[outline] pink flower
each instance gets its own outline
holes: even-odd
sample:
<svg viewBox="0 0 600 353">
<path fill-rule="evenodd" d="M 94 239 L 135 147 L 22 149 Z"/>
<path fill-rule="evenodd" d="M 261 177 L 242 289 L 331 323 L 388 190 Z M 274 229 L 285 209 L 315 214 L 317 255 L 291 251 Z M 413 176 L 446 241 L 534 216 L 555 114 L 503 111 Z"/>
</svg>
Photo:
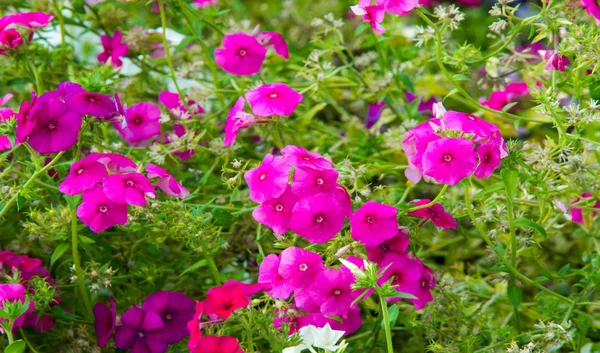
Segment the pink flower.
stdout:
<svg viewBox="0 0 600 353">
<path fill-rule="evenodd" d="M 280 262 L 280 258 L 275 254 L 271 254 L 264 258 L 259 268 L 258 283 L 267 283 L 271 285 L 271 289 L 267 293 L 274 298 L 287 300 L 294 291 L 295 288 L 289 283 L 279 274 Z"/>
<path fill-rule="evenodd" d="M 547 63 L 545 69 L 549 71 L 559 70 L 563 72 L 565 71 L 565 66 L 570 64 L 568 57 L 564 56 L 553 50 L 547 50 L 544 57 Z"/>
<path fill-rule="evenodd" d="M 600 6 L 596 0 L 580 0 L 580 2 L 586 9 L 587 13 L 593 16 L 596 20 L 596 24 L 599 25 L 600 23 Z"/>
<path fill-rule="evenodd" d="M 333 169 L 321 169 L 319 170 L 308 167 L 299 166 L 294 169 L 293 184 L 292 182 L 291 189 L 294 194 L 299 197 L 323 193 L 332 194 L 336 191 L 338 184 L 337 185 L 338 173 Z"/>
<path fill-rule="evenodd" d="M 369 22 L 374 31 L 378 35 L 386 32 L 385 28 L 380 24 L 383 22 L 385 15 L 385 11 L 383 6 L 376 5 L 370 6 L 370 1 L 366 0 L 361 0 L 358 5 L 352 6 L 350 7 L 353 13 L 360 16 L 363 16 L 363 20 Z"/>
<path fill-rule="evenodd" d="M 201 325 L 202 317 L 204 309 L 204 303 L 196 300 L 195 305 L 195 313 L 191 321 L 188 322 L 187 327 L 190 334 L 190 338 L 188 342 L 188 348 L 191 352 L 197 344 L 201 341 L 202 337 Z"/>
<path fill-rule="evenodd" d="M 489 106 L 489 108 L 500 111 L 509 103 L 517 102 L 526 98 L 529 94 L 528 85 L 524 82 L 512 82 L 506 86 L 503 90 L 498 90 L 491 93 L 489 98 L 487 101 L 483 101 L 482 104 L 483 105 Z M 509 112 L 513 112 L 518 108 L 515 106 L 508 110 Z"/>
<path fill-rule="evenodd" d="M 117 104 L 113 101 L 112 97 L 104 94 L 82 91 L 72 95 L 66 99 L 68 104 L 77 112 L 82 115 L 90 115 L 96 118 L 108 121 L 113 121 L 118 114 L 118 109 Z"/>
<path fill-rule="evenodd" d="M 343 214 L 347 217 L 351 217 L 353 211 L 352 206 L 351 199 L 349 194 L 345 187 L 339 184 L 338 184 L 335 191 L 334 190 L 333 196 L 339 204 Z"/>
<path fill-rule="evenodd" d="M 115 31 L 112 37 L 105 35 L 101 35 L 101 40 L 104 51 L 99 54 L 97 58 L 99 62 L 105 63 L 109 62 L 113 65 L 117 67 L 121 67 L 122 65 L 121 57 L 125 56 L 128 52 L 129 48 L 126 44 L 122 42 L 122 37 L 120 31 Z"/>
<path fill-rule="evenodd" d="M 204 336 L 198 343 L 195 347 L 190 353 L 243 353 L 236 338 L 229 336 Z"/>
<path fill-rule="evenodd" d="M 5 308 L 5 303 L 22 302 L 20 303 L 25 304 L 27 299 L 26 296 L 26 290 L 24 286 L 20 284 L 15 283 L 11 284 L 0 284 L 0 308 L 3 309 Z M 31 313 L 34 308 L 34 303 L 30 302 L 25 312 L 20 316 L 13 322 L 13 329 L 23 326 L 26 314 Z M 8 319 L 0 318 L 0 324 Z M 1 326 L 0 328 L 0 332 L 4 332 Z"/>
<path fill-rule="evenodd" d="M 0 47 L 5 46 L 12 49 L 16 48 L 22 44 L 23 40 L 21 35 L 15 28 L 11 28 L 6 30 L 0 30 Z M 5 50 L 0 49 L 0 54 Z"/>
<path fill-rule="evenodd" d="M 336 234 L 342 230 L 344 224 L 345 216 L 339 204 L 332 195 L 321 193 L 314 195 L 306 196 L 298 200 L 292 211 L 292 218 L 290 224 L 291 230 L 313 243 L 322 243 L 331 240 Z"/>
<path fill-rule="evenodd" d="M 574 207 L 570 209 L 571 217 L 571 221 L 577 223 L 581 224 L 585 224 L 584 217 L 584 211 L 580 208 L 576 208 Z M 578 198 L 570 203 L 571 205 L 575 205 L 579 203 L 584 199 L 594 198 L 591 193 L 582 193 L 580 198 Z M 600 209 L 600 200 L 593 205 L 593 208 Z M 595 217 L 597 214 L 596 210 L 592 213 L 592 217 Z M 589 211 L 586 211 L 586 217 L 589 216 Z"/>
<path fill-rule="evenodd" d="M 381 285 L 392 278 L 392 284 L 396 286 L 396 290 L 403 293 L 408 293 L 418 298 L 416 299 L 403 299 L 399 297 L 389 298 L 386 300 L 391 301 L 406 300 L 413 303 L 418 311 L 422 308 L 429 302 L 433 300 L 430 291 L 435 285 L 433 273 L 430 269 L 423 265 L 419 259 L 413 259 L 403 255 L 390 254 L 384 260 L 381 265 L 383 269 L 389 266 L 379 281 Z"/>
<path fill-rule="evenodd" d="M 36 111 L 38 98 L 35 91 L 31 93 L 31 99 L 29 102 L 25 100 L 20 104 L 19 114 L 17 118 L 16 134 L 17 142 L 21 143 L 26 141 L 31 131 L 35 126 L 37 119 Z"/>
<path fill-rule="evenodd" d="M 102 183 L 104 193 L 109 200 L 116 203 L 143 206 L 147 204 L 146 197 L 155 198 L 155 190 L 149 180 L 142 173 L 130 173 L 126 174 L 114 174 L 104 179 Z"/>
<path fill-rule="evenodd" d="M 395 254 L 402 255 L 406 254 L 409 244 L 408 232 L 408 228 L 404 227 L 399 227 L 396 235 L 380 244 L 375 246 L 370 247 L 366 247 L 368 259 L 373 262 L 380 264 L 383 260 L 388 254 Z"/>
<path fill-rule="evenodd" d="M 478 165 L 474 173 L 477 178 L 489 178 L 493 173 L 496 168 L 500 166 L 501 162 L 501 148 L 496 144 L 488 142 L 477 147 Z"/>
<path fill-rule="evenodd" d="M 98 347 L 103 348 L 107 343 L 114 331 L 116 324 L 116 308 L 114 300 L 110 297 L 110 302 L 111 306 L 110 308 L 105 304 L 101 302 L 96 303 L 93 309 L 94 317 L 94 328 L 96 333 L 97 339 Z"/>
<path fill-rule="evenodd" d="M 381 116 L 383 109 L 385 105 L 385 101 L 380 101 L 382 102 L 374 102 L 370 104 L 368 109 L 368 113 L 365 119 L 365 126 L 368 130 L 369 129 L 375 125 L 379 120 Z"/>
<path fill-rule="evenodd" d="M 33 120 L 35 124 L 29 134 L 29 143 L 33 149 L 40 153 L 45 154 L 54 153 L 70 149 L 74 145 L 77 140 L 79 131 L 83 120 L 79 114 L 69 109 L 68 105 L 62 101 L 53 99 L 39 104 L 34 109 L 34 115 Z"/>
<path fill-rule="evenodd" d="M 42 12 L 24 12 L 22 13 L 17 13 L 4 16 L 0 19 L 0 31 L 12 25 L 16 25 L 30 28 L 32 29 L 46 27 L 55 16 Z"/>
<path fill-rule="evenodd" d="M 297 200 L 296 196 L 292 192 L 289 184 L 283 194 L 276 198 L 264 201 L 261 205 L 253 210 L 252 214 L 254 219 L 258 222 L 265 225 L 273 230 L 274 233 L 280 235 L 284 234 L 290 229 L 290 221 L 292 217 L 292 212 Z"/>
<path fill-rule="evenodd" d="M 442 205 L 437 203 L 429 207 L 423 208 L 408 213 L 409 216 L 419 217 L 425 219 L 429 219 L 437 226 L 446 229 L 455 229 L 457 226 L 457 222 L 453 218 L 451 214 L 447 213 Z M 427 204 L 432 201 L 428 199 L 422 199 L 420 200 L 411 202 L 409 203 L 418 206 Z"/>
<path fill-rule="evenodd" d="M 349 310 L 352 303 L 359 295 L 361 291 L 352 290 L 351 285 L 355 282 L 355 278 L 350 272 L 341 270 L 329 269 L 319 274 L 309 289 L 311 298 L 319 305 L 321 313 L 326 316 L 340 316 L 344 314 Z"/>
<path fill-rule="evenodd" d="M 246 97 L 251 107 L 254 114 L 261 117 L 278 116 L 288 116 L 292 114 L 303 98 L 301 94 L 292 89 L 287 85 L 283 83 L 264 84 L 263 85 L 246 93 Z"/>
<path fill-rule="evenodd" d="M 248 128 L 256 123 L 256 118 L 251 114 L 244 112 L 245 99 L 243 97 L 239 97 L 234 106 L 230 110 L 226 119 L 225 133 L 224 146 L 231 146 L 236 139 L 238 134 L 238 131 L 243 128 Z"/>
<path fill-rule="evenodd" d="M 205 8 L 217 4 L 218 0 L 193 0 L 191 4 L 195 5 L 201 8 Z"/>
<path fill-rule="evenodd" d="M 315 169 L 331 169 L 333 166 L 331 162 L 323 158 L 320 154 L 307 151 L 307 150 L 301 147 L 292 145 L 288 145 L 281 150 L 281 152 L 288 162 L 290 164 L 298 167 L 302 166 L 306 166 Z"/>
<path fill-rule="evenodd" d="M 142 309 L 148 312 L 156 313 L 162 319 L 163 327 L 156 335 L 157 340 L 169 344 L 174 344 L 180 341 L 190 334 L 187 328 L 187 323 L 192 320 L 195 307 L 194 303 L 188 296 L 181 292 L 165 291 L 161 290 L 147 296 L 142 305 Z"/>
<path fill-rule="evenodd" d="M 214 53 L 216 63 L 228 73 L 237 76 L 247 76 L 255 74 L 259 72 L 266 56 L 267 50 L 260 43 L 257 39 L 244 33 L 236 33 L 223 36 L 222 44 L 223 48 L 215 49 Z"/>
<path fill-rule="evenodd" d="M 114 153 L 102 153 L 98 161 L 103 164 L 111 171 L 117 173 L 126 173 L 135 171 L 137 169 L 137 165 L 129 158 L 120 154 Z"/>
<path fill-rule="evenodd" d="M 115 122 L 114 126 L 125 140 L 132 145 L 137 146 L 144 146 L 148 141 L 154 137 L 160 136 L 160 107 L 154 103 L 146 102 L 141 102 L 139 103 L 128 107 L 125 113 L 125 119 L 121 122 Z"/>
<path fill-rule="evenodd" d="M 499 128 L 495 125 L 488 122 L 474 115 L 455 111 L 447 111 L 443 116 L 442 120 L 445 127 L 450 130 L 461 131 L 465 133 L 471 133 L 475 135 L 474 142 L 478 142 L 481 140 L 487 140 L 497 133 L 499 134 Z"/>
<path fill-rule="evenodd" d="M 70 168 L 70 172 L 65 179 L 59 186 L 59 191 L 70 196 L 76 195 L 93 187 L 109 175 L 106 168 L 107 167 L 98 161 L 103 155 L 96 153 L 92 153 L 79 161 L 73 163 Z"/>
<path fill-rule="evenodd" d="M 405 133 L 405 138 L 402 143 L 402 147 L 407 157 L 409 166 L 405 172 L 405 176 L 414 184 L 419 182 L 423 174 L 422 157 L 426 150 L 428 144 L 433 141 L 440 139 L 431 126 L 442 128 L 439 119 L 433 119 L 429 121 L 418 125 Z"/>
<path fill-rule="evenodd" d="M 191 115 L 186 107 L 183 103 L 179 94 L 175 92 L 165 91 L 160 91 L 158 98 L 158 102 L 162 104 L 178 119 L 186 120 L 191 119 Z M 196 115 L 204 113 L 204 110 L 196 101 L 190 100 L 187 101 L 187 106 L 191 109 L 193 114 Z"/>
<path fill-rule="evenodd" d="M 307 288 L 313 283 L 318 274 L 325 270 L 325 266 L 320 255 L 316 253 L 300 248 L 292 246 L 284 250 L 280 253 L 280 261 L 278 274 L 292 286 L 300 290 Z"/>
<path fill-rule="evenodd" d="M 127 205 L 113 202 L 106 197 L 101 186 L 97 185 L 91 189 L 87 190 L 83 193 L 83 201 L 77 209 L 77 216 L 94 232 L 99 233 L 115 225 L 123 225 L 127 223 L 128 218 Z"/>
<path fill-rule="evenodd" d="M 244 294 L 241 286 L 219 286 L 211 289 L 206 298 L 204 304 L 204 312 L 208 315 L 215 314 L 220 318 L 224 320 L 230 316 L 232 312 L 248 305 L 249 301 Z"/>
<path fill-rule="evenodd" d="M 289 172 L 289 164 L 285 161 L 283 157 L 275 157 L 270 154 L 266 154 L 260 166 L 245 172 L 244 177 L 250 189 L 250 199 L 255 202 L 262 203 L 268 200 L 277 198 L 282 195 L 288 186 Z"/>
<path fill-rule="evenodd" d="M 152 184 L 156 186 L 164 192 L 169 196 L 173 196 L 178 197 L 182 200 L 189 195 L 189 191 L 171 175 L 165 170 L 149 162 L 146 166 L 146 172 L 149 179 L 160 178 L 160 179 Z"/>
<path fill-rule="evenodd" d="M 386 12 L 398 15 L 403 16 L 407 14 L 416 7 L 419 2 L 418 0 L 378 0 L 378 4 L 384 3 L 382 4 Z"/>
<path fill-rule="evenodd" d="M 396 235 L 398 231 L 398 226 L 396 217 L 397 211 L 396 207 L 378 203 L 374 201 L 368 201 L 357 210 L 353 214 L 350 219 L 351 234 L 352 238 L 366 246 L 372 247 L 380 244 Z"/>
<path fill-rule="evenodd" d="M 287 61 L 289 58 L 289 51 L 288 46 L 282 35 L 277 32 L 260 32 L 257 36 L 258 41 L 264 46 L 272 45 L 275 53 L 280 56 L 285 58 Z"/>
<path fill-rule="evenodd" d="M 463 179 L 469 176 L 475 171 L 477 162 L 472 141 L 462 138 L 452 138 L 444 137 L 440 139 L 429 143 L 422 159 L 424 174 L 431 177 L 437 182 L 442 184 L 455 185 Z"/>
<path fill-rule="evenodd" d="M 426 98 L 417 96 L 409 92 L 406 92 L 405 94 L 407 101 L 407 102 L 411 103 L 415 101 L 416 100 L 420 101 L 419 102 L 417 109 L 418 112 L 427 112 L 423 115 L 429 118 L 433 117 L 434 116 L 430 113 L 433 112 L 433 105 L 438 102 L 435 98 L 431 97 L 429 99 L 425 100 L 425 99 Z"/>
</svg>

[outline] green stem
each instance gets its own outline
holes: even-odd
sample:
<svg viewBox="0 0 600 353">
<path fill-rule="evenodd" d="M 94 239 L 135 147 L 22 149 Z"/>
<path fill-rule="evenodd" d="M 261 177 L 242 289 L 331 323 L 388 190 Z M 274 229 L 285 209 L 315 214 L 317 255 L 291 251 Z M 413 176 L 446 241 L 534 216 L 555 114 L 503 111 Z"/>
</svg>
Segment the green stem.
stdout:
<svg viewBox="0 0 600 353">
<path fill-rule="evenodd" d="M 514 336 L 513 336 L 509 339 L 501 341 L 485 347 L 476 351 L 473 352 L 476 353 L 486 353 L 491 351 L 491 349 L 508 343 L 514 340 L 518 340 L 519 339 L 530 335 L 539 334 L 546 332 L 545 330 L 534 330 L 536 331 L 532 331 Z"/>
<path fill-rule="evenodd" d="M 38 353 L 38 352 L 30 342 L 27 338 L 25 333 L 23 329 L 21 328 L 20 327 L 19 331 L 23 339 L 29 348 L 33 353 Z"/>
<path fill-rule="evenodd" d="M 62 13 L 62 7 L 59 7 L 57 0 L 53 0 L 53 4 L 56 10 L 56 12 L 59 23 L 61 35 L 61 48 L 62 46 L 61 60 L 63 71 L 65 71 L 66 57 L 66 51 L 65 30 L 65 24 L 64 19 Z"/>
<path fill-rule="evenodd" d="M 430 202 L 426 204 L 416 206 L 409 209 L 408 208 L 408 212 L 413 212 L 417 210 L 430 207 L 436 204 L 446 192 L 449 186 L 448 184 L 445 184 L 436 197 Z"/>
<path fill-rule="evenodd" d="M 14 342 L 14 338 L 12 333 L 14 321 L 11 319 L 9 319 L 7 327 L 5 329 L 5 333 L 6 333 L 9 345 L 13 343 Z"/>
<path fill-rule="evenodd" d="M 209 267 L 217 285 L 221 285 L 220 274 L 217 267 L 213 257 L 211 256 L 207 256 L 207 260 Z"/>
<path fill-rule="evenodd" d="M 73 260 L 77 278 L 77 282 L 84 302 L 84 306 L 86 307 L 86 313 L 85 318 L 92 321 L 94 317 L 92 308 L 85 285 L 84 278 L 84 273 L 81 267 L 78 251 L 77 219 L 75 207 L 71 211 L 71 222 L 72 244 L 72 252 Z"/>
<path fill-rule="evenodd" d="M 391 328 L 389 318 L 387 303 L 386 299 L 382 296 L 380 294 L 380 300 L 383 319 L 384 326 L 385 330 L 387 350 L 388 353 L 394 353 L 392 339 Z"/>
</svg>

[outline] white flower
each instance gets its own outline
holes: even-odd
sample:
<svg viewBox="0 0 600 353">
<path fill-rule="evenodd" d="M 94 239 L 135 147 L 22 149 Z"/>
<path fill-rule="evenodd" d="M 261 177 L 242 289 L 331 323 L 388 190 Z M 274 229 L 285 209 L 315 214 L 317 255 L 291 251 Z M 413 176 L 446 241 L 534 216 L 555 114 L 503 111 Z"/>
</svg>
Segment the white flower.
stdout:
<svg viewBox="0 0 600 353">
<path fill-rule="evenodd" d="M 344 335 L 345 331 L 335 330 L 331 329 L 330 325 L 326 324 L 323 328 L 318 328 L 312 325 L 306 326 L 300 329 L 300 334 L 303 338 L 304 344 L 324 349 L 330 351 L 335 352 L 340 346 L 336 345 L 339 339 Z"/>
<path fill-rule="evenodd" d="M 302 344 L 300 345 L 283 349 L 282 353 L 300 353 L 304 350 L 308 348 L 306 345 Z"/>
</svg>

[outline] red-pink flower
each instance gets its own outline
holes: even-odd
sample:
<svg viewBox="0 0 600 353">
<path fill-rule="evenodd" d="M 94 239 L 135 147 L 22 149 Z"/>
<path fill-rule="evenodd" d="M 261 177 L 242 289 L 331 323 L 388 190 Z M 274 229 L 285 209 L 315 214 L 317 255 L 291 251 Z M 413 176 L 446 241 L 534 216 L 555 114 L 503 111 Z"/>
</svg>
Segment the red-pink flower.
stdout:
<svg viewBox="0 0 600 353">
<path fill-rule="evenodd" d="M 140 102 L 127 108 L 124 119 L 120 122 L 115 122 L 114 126 L 124 139 L 133 146 L 142 146 L 155 137 L 160 136 L 160 132 L 161 128 L 160 123 L 160 107 L 154 103 L 146 102 Z"/>
<path fill-rule="evenodd" d="M 491 93 L 489 99 L 486 101 L 482 101 L 482 105 L 488 106 L 492 109 L 500 111 L 504 109 L 505 106 L 511 103 L 517 102 L 529 96 L 529 92 L 527 84 L 524 82 L 513 82 L 509 84 L 503 89 L 495 91 Z M 509 109 L 509 112 L 513 112 L 519 107 L 514 106 Z"/>
<path fill-rule="evenodd" d="M 243 128 L 247 128 L 255 124 L 256 120 L 255 116 L 244 111 L 245 99 L 240 96 L 234 105 L 229 112 L 226 120 L 225 133 L 224 146 L 231 146 L 236 139 L 238 134 L 238 131 Z"/>
<path fill-rule="evenodd" d="M 192 320 L 188 322 L 187 327 L 190 334 L 190 338 L 188 342 L 188 348 L 191 352 L 197 344 L 201 341 L 202 337 L 201 325 L 203 312 L 204 312 L 204 303 L 196 300 L 195 305 L 195 312 Z"/>
<path fill-rule="evenodd" d="M 425 219 L 429 219 L 437 226 L 446 229 L 455 229 L 457 226 L 457 222 L 453 218 L 451 214 L 447 213 L 442 205 L 437 203 L 429 207 L 423 208 L 408 213 L 409 216 L 419 217 Z M 410 202 L 410 204 L 419 206 L 427 204 L 432 201 L 428 199 L 421 199 L 421 200 Z"/>
<path fill-rule="evenodd" d="M 254 219 L 258 222 L 272 229 L 275 234 L 281 235 L 286 233 L 290 227 L 290 221 L 292 217 L 292 212 L 297 200 L 296 196 L 292 192 L 289 184 L 283 194 L 276 198 L 264 201 L 261 205 L 253 210 L 252 214 Z"/>
<path fill-rule="evenodd" d="M 83 194 L 83 201 L 77 209 L 77 216 L 94 232 L 99 233 L 115 225 L 125 225 L 128 219 L 127 205 L 115 203 L 108 199 L 104 193 L 102 186 L 98 185 L 93 188 L 85 191 Z"/>
<path fill-rule="evenodd" d="M 280 258 L 275 254 L 270 254 L 264 258 L 259 268 L 258 283 L 267 283 L 271 285 L 271 289 L 267 293 L 274 298 L 287 300 L 294 291 L 295 288 L 279 274 L 280 262 Z"/>
<path fill-rule="evenodd" d="M 195 347 L 190 353 L 243 353 L 236 338 L 229 336 L 204 336 L 198 343 Z"/>
<path fill-rule="evenodd" d="M 55 153 L 69 149 L 74 145 L 77 140 L 82 121 L 82 117 L 77 113 L 71 110 L 67 104 L 57 99 L 53 99 L 48 101 L 40 103 L 35 106 L 32 119 L 35 123 L 29 134 L 29 143 L 33 149 L 40 153 L 45 154 Z"/>
<path fill-rule="evenodd" d="M 334 169 L 314 169 L 310 167 L 302 166 L 294 168 L 293 184 L 292 182 L 291 189 L 294 194 L 299 197 L 321 193 L 325 193 L 333 195 L 335 193 L 338 186 L 337 182 L 338 174 Z"/>
<path fill-rule="evenodd" d="M 142 173 L 129 173 L 127 174 L 114 174 L 104 179 L 102 183 L 104 193 L 109 200 L 116 203 L 143 206 L 147 204 L 146 197 L 155 198 L 155 194 L 156 192 L 149 180 Z"/>
<path fill-rule="evenodd" d="M 350 219 L 351 234 L 352 238 L 366 246 L 376 246 L 393 237 L 397 234 L 398 226 L 396 217 L 397 211 L 396 207 L 378 203 L 374 201 L 368 201 L 357 210 L 353 214 Z"/>
<path fill-rule="evenodd" d="M 63 182 L 59 186 L 59 191 L 69 196 L 73 196 L 93 187 L 104 179 L 108 174 L 106 166 L 98 161 L 102 156 L 102 154 L 92 153 L 79 161 L 75 162 L 71 165 L 69 173 Z"/>
<path fill-rule="evenodd" d="M 3 46 L 13 49 L 21 45 L 23 41 L 21 34 L 14 28 L 4 30 L 0 30 L 0 54 L 4 52 Z"/>
<path fill-rule="evenodd" d="M 288 116 L 292 114 L 303 99 L 302 95 L 297 92 L 284 83 L 272 83 L 263 85 L 246 93 L 246 98 L 250 105 L 254 114 L 261 117 L 278 116 Z"/>
<path fill-rule="evenodd" d="M 307 151 L 307 150 L 301 147 L 292 145 L 288 145 L 281 150 L 281 152 L 288 162 L 288 163 L 297 167 L 304 166 L 310 167 L 316 169 L 330 169 L 333 167 L 332 163 L 321 156 L 320 154 Z"/>
<path fill-rule="evenodd" d="M 452 138 L 444 137 L 440 139 L 429 143 L 422 159 L 424 174 L 431 177 L 437 182 L 442 184 L 455 185 L 463 179 L 469 176 L 475 171 L 477 162 L 472 141 L 462 138 Z"/>
<path fill-rule="evenodd" d="M 546 64 L 545 69 L 551 71 L 558 70 L 564 72 L 566 66 L 570 64 L 568 57 L 560 54 L 556 51 L 552 50 L 548 50 L 545 52 L 544 59 L 546 60 Z"/>
<path fill-rule="evenodd" d="M 25 12 L 21 13 L 17 13 L 4 16 L 0 19 L 0 31 L 12 25 L 22 26 L 34 29 L 37 28 L 41 28 L 47 26 L 54 17 L 55 16 L 42 12 Z"/>
<path fill-rule="evenodd" d="M 122 65 L 121 57 L 125 56 L 128 52 L 128 46 L 122 42 L 122 36 L 120 31 L 115 31 L 112 37 L 105 35 L 101 35 L 101 41 L 104 51 L 99 54 L 97 58 L 99 62 L 105 63 L 109 62 L 113 65 L 117 67 L 123 66 Z"/>
<path fill-rule="evenodd" d="M 289 174 L 289 163 L 282 157 L 275 157 L 270 154 L 266 154 L 260 166 L 245 172 L 244 177 L 250 189 L 250 199 L 255 202 L 260 203 L 281 196 L 286 189 L 288 184 Z"/>
<path fill-rule="evenodd" d="M 248 305 L 249 301 L 244 294 L 241 286 L 219 286 L 211 289 L 206 298 L 204 304 L 204 312 L 208 315 L 215 314 L 219 317 L 224 320 L 230 316 L 232 312 Z"/>
<path fill-rule="evenodd" d="M 228 73 L 232 75 L 241 76 L 247 76 L 255 74 L 259 72 L 265 59 L 267 50 L 260 43 L 257 39 L 244 33 L 236 33 L 223 36 L 222 48 L 215 49 L 214 53 L 216 63 Z"/>
<path fill-rule="evenodd" d="M 348 271 L 330 269 L 320 273 L 316 278 L 314 282 L 309 289 L 310 295 L 314 301 L 318 304 L 321 313 L 326 316 L 340 316 L 346 313 L 350 308 L 353 301 L 360 295 L 360 291 L 350 288 L 355 281 L 354 276 Z"/>
<path fill-rule="evenodd" d="M 404 227 L 399 227 L 397 234 L 393 237 L 385 241 L 378 245 L 370 247 L 366 247 L 368 259 L 373 262 L 380 264 L 387 255 L 394 253 L 400 255 L 406 254 L 409 244 L 408 232 L 408 228 Z"/>
<path fill-rule="evenodd" d="M 313 243 L 322 243 L 331 240 L 336 234 L 342 230 L 344 223 L 345 215 L 339 204 L 332 195 L 321 193 L 314 195 L 306 196 L 298 200 L 292 211 L 292 218 L 290 224 L 291 230 Z"/>
<path fill-rule="evenodd" d="M 280 261 L 278 273 L 284 279 L 291 285 L 299 290 L 307 288 L 313 283 L 318 274 L 325 270 L 325 266 L 320 255 L 316 253 L 300 248 L 292 246 L 284 250 L 280 254 Z"/>
<path fill-rule="evenodd" d="M 264 46 L 272 45 L 275 53 L 276 54 L 285 58 L 286 60 L 289 59 L 289 51 L 288 46 L 282 35 L 277 32 L 261 32 L 257 34 L 257 38 L 262 44 Z"/>
<path fill-rule="evenodd" d="M 159 188 L 169 196 L 173 196 L 178 197 L 183 200 L 189 195 L 189 191 L 171 175 L 165 170 L 149 162 L 146 166 L 146 172 L 149 179 L 159 178 L 160 179 L 152 184 Z"/>
</svg>

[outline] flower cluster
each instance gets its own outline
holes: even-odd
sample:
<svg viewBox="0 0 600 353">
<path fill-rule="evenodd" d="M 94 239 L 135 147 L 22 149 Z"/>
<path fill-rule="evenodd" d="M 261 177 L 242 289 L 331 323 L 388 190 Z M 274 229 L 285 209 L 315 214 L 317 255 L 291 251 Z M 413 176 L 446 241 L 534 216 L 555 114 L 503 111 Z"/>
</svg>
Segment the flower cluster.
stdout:
<svg viewBox="0 0 600 353">
<path fill-rule="evenodd" d="M 280 150 L 283 156 L 274 156 L 268 153 L 259 166 L 246 172 L 244 176 L 250 190 L 250 200 L 262 204 L 253 211 L 253 216 L 256 221 L 270 227 L 275 234 L 281 235 L 286 233 L 289 229 L 313 243 L 322 243 L 331 240 L 343 227 L 345 218 L 351 215 L 352 208 L 349 194 L 343 186 L 338 183 L 338 173 L 330 162 L 317 153 L 310 152 L 301 147 L 289 145 Z M 290 173 L 290 166 L 294 167 L 292 182 L 289 185 Z"/>
<path fill-rule="evenodd" d="M 472 175 L 478 178 L 489 178 L 495 169 L 500 166 L 500 160 L 508 155 L 508 150 L 498 127 L 473 115 L 454 111 L 448 111 L 438 106 L 435 118 L 423 123 L 408 131 L 402 143 L 402 147 L 408 159 L 409 166 L 405 172 L 406 177 L 414 184 L 418 183 L 422 177 L 427 181 L 432 179 L 441 184 L 455 185 L 462 180 Z"/>
<path fill-rule="evenodd" d="M 34 30 L 38 28 L 42 28 L 48 25 L 55 16 L 42 12 L 21 12 L 0 17 L 0 56 L 14 50 L 23 44 L 24 40 L 21 32 L 20 32 L 14 27 L 24 27 L 29 30 L 28 41 L 32 40 Z"/>
</svg>

